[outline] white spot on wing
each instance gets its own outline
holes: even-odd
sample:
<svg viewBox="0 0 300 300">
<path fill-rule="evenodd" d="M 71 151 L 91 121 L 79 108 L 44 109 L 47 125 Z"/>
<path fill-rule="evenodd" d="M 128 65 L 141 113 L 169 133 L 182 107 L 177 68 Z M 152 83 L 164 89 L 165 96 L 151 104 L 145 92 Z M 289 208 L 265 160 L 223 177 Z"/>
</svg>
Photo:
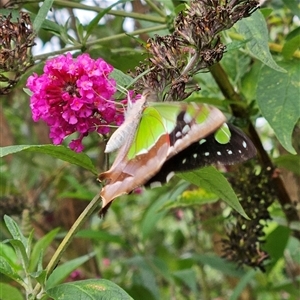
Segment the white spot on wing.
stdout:
<svg viewBox="0 0 300 300">
<path fill-rule="evenodd" d="M 228 149 L 226 150 L 230 156 L 232 154 L 234 153 L 230 150 Z"/>
<path fill-rule="evenodd" d="M 173 148 L 176 149 L 178 147 L 182 144 L 182 139 L 184 138 L 180 138 L 176 140 L 174 145 Z M 178 153 L 178 151 L 177 151 L 174 153 Z"/>
<path fill-rule="evenodd" d="M 138 155 L 147 154 L 149 151 L 146 149 L 141 149 L 140 151 L 135 154 Z"/>
<path fill-rule="evenodd" d="M 184 122 L 186 123 L 190 123 L 192 120 L 192 118 L 190 114 L 186 112 L 185 113 L 183 117 Z"/>
<path fill-rule="evenodd" d="M 197 157 L 197 153 L 194 153 L 193 156 L 196 160 Z"/>
<path fill-rule="evenodd" d="M 219 151 L 217 151 L 217 155 L 219 155 L 220 157 L 221 153 L 220 151 Z"/>
<path fill-rule="evenodd" d="M 176 139 L 177 138 L 181 137 L 182 134 L 179 130 L 175 135 Z"/>
<path fill-rule="evenodd" d="M 206 139 L 201 139 L 199 142 L 200 145 L 204 144 L 206 141 Z"/>
<path fill-rule="evenodd" d="M 172 171 L 172 172 L 169 173 L 166 178 L 166 182 L 169 182 L 171 179 L 175 174 L 176 173 Z"/>
<path fill-rule="evenodd" d="M 240 153 L 242 153 L 242 151 L 240 150 L 237 151 Z"/>
<path fill-rule="evenodd" d="M 245 148 L 247 148 L 247 144 L 246 141 L 243 141 L 242 146 Z"/>
<path fill-rule="evenodd" d="M 182 161 L 182 164 L 185 164 L 186 163 L 186 159 L 185 157 Z"/>
<path fill-rule="evenodd" d="M 161 187 L 162 186 L 161 182 L 157 181 L 154 181 L 156 182 L 152 182 L 150 185 L 150 189 L 151 188 Z"/>
<path fill-rule="evenodd" d="M 190 127 L 187 123 L 183 128 L 182 130 L 182 134 L 184 135 L 190 131 Z"/>
<path fill-rule="evenodd" d="M 205 152 L 204 154 L 205 156 L 209 156 L 211 154 L 209 152 Z"/>
</svg>

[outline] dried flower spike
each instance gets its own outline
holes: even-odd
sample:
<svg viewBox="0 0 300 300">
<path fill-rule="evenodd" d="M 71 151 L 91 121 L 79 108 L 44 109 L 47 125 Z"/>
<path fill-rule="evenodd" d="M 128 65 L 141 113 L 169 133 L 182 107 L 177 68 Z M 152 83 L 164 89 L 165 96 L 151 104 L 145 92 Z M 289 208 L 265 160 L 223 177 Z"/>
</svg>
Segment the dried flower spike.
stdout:
<svg viewBox="0 0 300 300">
<path fill-rule="evenodd" d="M 265 261 L 270 256 L 262 250 L 262 245 L 265 241 L 264 227 L 271 218 L 268 208 L 276 199 L 276 194 L 274 188 L 273 181 L 270 179 L 272 175 L 272 170 L 270 169 L 262 170 L 260 174 L 256 174 L 253 170 L 253 166 L 240 166 L 237 173 L 231 179 L 231 183 L 234 189 L 237 193 L 245 211 L 251 220 L 247 220 L 235 212 L 231 212 L 235 218 L 235 224 L 231 224 L 230 228 L 227 232 L 227 238 L 223 240 L 223 249 L 224 255 L 227 259 L 235 262 L 239 265 L 247 265 L 265 271 Z"/>
<path fill-rule="evenodd" d="M 24 12 L 20 12 L 16 21 L 14 21 L 12 15 L 5 16 L 0 13 L 0 86 L 0 94 L 8 94 L 28 68 L 33 65 L 33 62 L 31 54 L 31 48 L 34 44 L 34 36 L 29 15 Z"/>
<path fill-rule="evenodd" d="M 147 49 L 150 54 L 149 63 L 140 66 L 136 71 L 138 75 L 149 69 L 151 70 L 136 83 L 136 90 L 143 90 L 145 87 L 155 91 L 159 95 L 164 95 L 166 101 L 174 100 L 172 101 L 182 100 L 189 96 L 194 90 L 199 90 L 198 86 L 187 89 L 187 84 L 192 76 L 201 70 L 204 70 L 221 60 L 226 47 L 221 42 L 218 34 L 223 30 L 229 29 L 239 20 L 250 15 L 258 8 L 258 1 L 254 0 L 193 0 L 185 11 L 181 12 L 175 20 L 173 33 L 163 37 L 157 36 L 147 42 Z"/>
</svg>

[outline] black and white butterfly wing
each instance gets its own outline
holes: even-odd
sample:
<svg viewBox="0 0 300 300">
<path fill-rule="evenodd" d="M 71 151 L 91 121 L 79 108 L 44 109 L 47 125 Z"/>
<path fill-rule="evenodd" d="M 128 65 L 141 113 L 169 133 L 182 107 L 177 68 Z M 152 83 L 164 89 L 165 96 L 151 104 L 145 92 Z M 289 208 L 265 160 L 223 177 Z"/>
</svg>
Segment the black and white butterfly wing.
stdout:
<svg viewBox="0 0 300 300">
<path fill-rule="evenodd" d="M 230 142 L 225 144 L 220 144 L 216 139 L 213 133 L 192 144 L 166 161 L 161 168 L 159 172 L 146 183 L 145 186 L 158 186 L 166 182 L 168 182 L 175 172 L 181 172 L 193 170 L 212 165 L 222 164 L 223 165 L 230 165 L 243 162 L 255 156 L 256 154 L 256 149 L 252 142 L 241 130 L 230 124 L 227 124 L 231 133 Z"/>
</svg>

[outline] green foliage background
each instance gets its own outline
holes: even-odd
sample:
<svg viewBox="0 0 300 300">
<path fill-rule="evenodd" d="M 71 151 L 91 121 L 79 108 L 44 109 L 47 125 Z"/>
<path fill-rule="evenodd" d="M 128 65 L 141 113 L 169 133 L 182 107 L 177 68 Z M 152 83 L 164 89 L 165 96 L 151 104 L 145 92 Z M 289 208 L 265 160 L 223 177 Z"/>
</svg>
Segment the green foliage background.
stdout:
<svg viewBox="0 0 300 300">
<path fill-rule="evenodd" d="M 175 1 L 160 1 L 162 7 L 151 1 L 135 1 L 132 6 L 126 1 L 100 1 L 100 5 L 88 5 L 80 1 L 43 1 L 43 7 L 34 2 L 23 3 L 18 9 L 29 11 L 40 42 L 48 45 L 55 42 L 60 49 L 54 52 L 35 55 L 35 67 L 30 68 L 10 94 L 1 97 L 1 182 L 1 206 L 0 298 L 13 300 L 26 299 L 77 299 L 80 292 L 81 299 L 141 299 L 145 300 L 164 299 L 265 299 L 299 299 L 300 260 L 299 245 L 299 184 L 300 168 L 299 155 L 300 143 L 299 118 L 300 114 L 299 91 L 299 31 L 300 8 L 297 0 L 284 1 L 268 1 L 250 17 L 239 21 L 234 28 L 222 33 L 221 38 L 228 48 L 221 62 L 225 76 L 241 99 L 248 116 L 256 126 L 257 136 L 264 148 L 258 150 L 258 159 L 245 165 L 258 173 L 272 164 L 281 168 L 272 175 L 282 177 L 272 204 L 269 209 L 272 218 L 264 228 L 265 242 L 261 247 L 271 255 L 265 264 L 266 272 L 245 266 L 240 269 L 236 263 L 222 259 L 221 240 L 225 238 L 227 229 L 236 223 L 228 204 L 239 205 L 232 197 L 224 177 L 211 168 L 179 176 L 166 186 L 121 197 L 114 201 L 106 217 L 102 220 L 96 214 L 86 215 L 85 222 L 54 268 L 45 268 L 56 255 L 58 246 L 78 217 L 94 196 L 99 194 L 101 186 L 96 180 L 96 175 L 107 168 L 103 152 L 105 141 L 92 134 L 85 143 L 85 153 L 75 154 L 64 146 L 57 147 L 49 145 L 48 130 L 43 123 L 32 123 L 28 95 L 23 91 L 27 78 L 34 72 L 41 73 L 44 61 L 50 56 L 72 51 L 76 54 L 87 51 L 94 58 L 101 57 L 124 73 L 135 68 L 147 55 L 143 46 L 149 37 L 168 34 L 174 18 L 183 6 Z M 234 100 L 221 91 L 215 80 L 220 75 L 218 68 L 199 74 L 195 78 L 202 90 L 190 100 L 205 102 L 218 106 L 231 118 L 233 113 L 227 107 Z M 84 12 L 94 12 L 92 19 L 82 23 L 74 15 L 74 8 Z M 118 71 L 115 76 L 120 85 L 126 86 L 129 77 Z M 256 192 L 258 188 L 248 181 L 249 190 Z M 236 122 L 243 126 L 243 118 L 237 118 Z M 240 178 L 233 176 L 233 181 L 239 184 Z M 226 203 L 217 200 L 222 196 Z M 196 184 L 191 191 L 191 182 Z M 39 298 L 36 291 L 42 292 Z M 110 4 L 114 9 L 107 8 Z"/>
</svg>

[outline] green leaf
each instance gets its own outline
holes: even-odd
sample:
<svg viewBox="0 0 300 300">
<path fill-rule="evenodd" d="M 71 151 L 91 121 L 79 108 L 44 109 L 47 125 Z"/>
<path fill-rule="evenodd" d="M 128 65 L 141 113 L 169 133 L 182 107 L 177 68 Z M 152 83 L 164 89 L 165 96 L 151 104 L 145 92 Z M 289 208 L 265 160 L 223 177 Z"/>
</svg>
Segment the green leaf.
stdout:
<svg viewBox="0 0 300 300">
<path fill-rule="evenodd" d="M 300 35 L 300 26 L 294 29 L 295 30 L 290 31 L 286 37 L 286 41 L 288 41 Z"/>
<path fill-rule="evenodd" d="M 3 282 L 0 282 L 0 293 L 1 299 L 18 300 L 23 300 L 24 298 L 22 294 L 17 288 Z"/>
<path fill-rule="evenodd" d="M 12 246 L 2 242 L 0 245 L 1 252 L 0 252 L 2 257 L 6 259 L 12 268 L 16 271 L 21 270 L 17 256 Z"/>
<path fill-rule="evenodd" d="M 292 11 L 292 13 L 300 18 L 300 14 L 299 1 L 297 0 L 283 0 L 284 4 Z"/>
<path fill-rule="evenodd" d="M 83 38 L 84 30 L 83 25 L 82 25 L 77 17 L 75 17 L 75 26 L 79 42 L 82 42 L 84 37 Z M 76 41 L 77 42 L 75 39 L 74 43 L 74 45 Z"/>
<path fill-rule="evenodd" d="M 68 186 L 73 191 L 62 191 L 62 193 L 59 193 L 59 197 L 62 198 L 71 198 L 90 201 L 90 199 L 94 197 L 94 193 L 87 187 L 82 185 L 77 178 L 73 176 L 73 174 L 69 175 L 67 175 L 64 177 L 66 181 Z"/>
<path fill-rule="evenodd" d="M 127 88 L 129 86 L 133 83 L 133 78 L 128 75 L 117 69 L 115 69 L 111 72 L 110 77 L 116 80 L 117 85 L 123 87 Z"/>
<path fill-rule="evenodd" d="M 59 285 L 46 291 L 49 297 L 53 298 L 55 300 L 72 300 L 76 299 L 85 300 L 133 300 L 126 292 L 113 282 L 103 279 L 90 279 L 87 280 L 72 282 Z"/>
<path fill-rule="evenodd" d="M 264 17 L 265 18 L 269 17 L 273 11 L 273 9 L 271 8 L 266 7 L 264 8 L 260 8 L 260 11 Z"/>
<path fill-rule="evenodd" d="M 147 288 L 144 286 L 143 285 L 134 283 L 135 284 L 131 285 L 129 289 L 127 288 L 128 293 L 134 298 L 132 299 L 154 300 L 157 300 L 158 298 L 154 296 L 152 292 Z"/>
<path fill-rule="evenodd" d="M 163 209 L 171 209 L 181 207 L 188 207 L 197 205 L 197 206 L 215 202 L 219 200 L 219 198 L 216 194 L 209 192 L 202 188 L 198 188 L 198 189 L 184 191 L 175 201 L 172 199 L 164 204 L 162 208 Z"/>
<path fill-rule="evenodd" d="M 97 230 L 97 231 L 90 229 L 86 229 L 79 231 L 76 235 L 76 237 L 91 239 L 95 239 L 93 240 L 98 241 L 106 242 L 115 243 L 123 245 L 126 245 L 126 243 L 120 236 L 111 234 L 109 232 L 101 230 Z"/>
<path fill-rule="evenodd" d="M 283 254 L 288 242 L 290 236 L 291 230 L 287 227 L 281 226 L 277 226 L 272 232 L 267 235 L 266 242 L 263 246 L 263 250 L 264 250 L 269 254 L 271 259 L 271 263 L 267 266 L 270 271 L 275 265 L 277 261 L 283 257 Z"/>
<path fill-rule="evenodd" d="M 27 239 L 27 245 L 28 245 L 26 249 L 26 253 L 29 258 L 32 250 L 32 246 L 34 231 L 32 228 L 31 231 Z M 29 266 L 29 262 L 28 260 L 28 265 L 26 266 Z"/>
<path fill-rule="evenodd" d="M 23 244 L 25 250 L 27 248 L 28 244 L 27 240 L 22 233 L 16 222 L 10 217 L 6 215 L 4 217 L 4 221 L 7 228 L 11 235 L 12 235 L 13 239 L 18 240 Z"/>
<path fill-rule="evenodd" d="M 154 229 L 155 225 L 167 212 L 168 211 L 161 211 L 160 209 L 165 203 L 171 199 L 176 199 L 178 195 L 182 193 L 187 187 L 188 185 L 185 183 L 181 183 L 179 186 L 172 190 L 168 192 L 162 193 L 160 193 L 161 196 L 157 198 L 157 195 L 155 195 L 156 198 L 152 205 L 149 206 L 145 212 L 144 217 L 143 215 L 142 222 L 140 228 L 140 230 L 142 234 L 144 240 L 146 240 Z M 165 190 L 165 187 L 159 189 Z"/>
<path fill-rule="evenodd" d="M 48 247 L 51 243 L 57 234 L 59 230 L 59 228 L 55 228 L 57 229 L 54 229 L 49 232 L 40 239 L 37 242 L 34 246 L 32 250 L 32 253 L 30 257 L 29 271 L 34 271 L 37 265 L 40 258 L 40 254 L 44 252 Z"/>
<path fill-rule="evenodd" d="M 285 42 L 285 43 L 282 50 L 282 55 L 283 55 L 285 59 L 290 59 L 293 55 L 296 50 L 299 49 L 300 41 L 300 35 L 299 35 L 292 38 Z"/>
<path fill-rule="evenodd" d="M 200 262 L 201 264 L 210 266 L 211 267 L 222 272 L 223 274 L 234 277 L 238 277 L 238 278 L 244 275 L 245 274 L 244 270 L 240 269 L 237 269 L 237 265 L 233 263 L 226 261 L 226 260 L 215 255 L 209 254 L 194 254 L 196 255 L 192 255 L 191 259 L 192 259 L 198 263 Z"/>
<path fill-rule="evenodd" d="M 249 65 L 252 65 L 253 59 L 246 53 L 241 53 L 241 51 L 240 50 L 246 47 L 248 41 L 244 41 L 243 40 L 244 44 L 243 46 L 241 42 L 239 42 L 239 47 L 238 49 L 229 51 L 225 53 L 222 59 L 221 63 L 231 80 L 233 85 L 239 85 L 240 81 L 249 70 Z"/>
<path fill-rule="evenodd" d="M 147 238 L 151 233 L 152 232 L 155 225 L 157 223 L 159 219 L 163 218 L 167 211 L 162 211 L 158 212 L 159 208 L 166 203 L 170 196 L 169 193 L 161 193 L 161 196 L 157 198 L 155 202 L 152 203 L 146 210 L 144 215 L 142 219 L 141 227 L 141 232 L 144 240 L 148 239 Z"/>
<path fill-rule="evenodd" d="M 57 36 L 60 37 L 61 32 L 63 29 L 63 27 L 55 22 L 50 20 L 45 19 L 42 24 L 41 27 L 43 29 L 47 31 L 52 33 Z M 33 20 L 34 18 L 35 20 L 36 16 L 35 14 L 31 12 L 30 15 Z"/>
<path fill-rule="evenodd" d="M 293 261 L 295 261 L 295 263 L 300 264 L 300 258 L 299 254 L 300 244 L 300 240 L 293 236 L 290 236 L 287 247 L 286 248 L 289 252 Z"/>
<path fill-rule="evenodd" d="M 174 272 L 173 275 L 173 276 L 177 278 L 187 286 L 194 294 L 196 296 L 198 291 L 197 286 L 198 285 L 197 278 L 195 270 L 191 269 L 186 269 L 184 270 L 179 270 Z"/>
<path fill-rule="evenodd" d="M 55 22 L 50 20 L 44 20 L 43 24 L 42 22 L 42 26 L 41 28 L 50 32 L 51 32 L 56 35 L 59 36 L 61 32 L 63 27 Z"/>
<path fill-rule="evenodd" d="M 286 70 L 280 67 L 274 60 L 270 52 L 268 44 L 268 32 L 266 22 L 263 16 L 260 11 L 257 11 L 249 17 L 241 20 L 236 24 L 238 32 L 243 35 L 244 35 L 246 40 L 249 40 L 247 47 L 251 55 L 256 58 L 269 67 L 279 72 L 286 73 Z"/>
<path fill-rule="evenodd" d="M 287 292 L 290 296 L 289 300 L 299 300 L 299 287 L 298 289 L 299 281 L 299 277 L 298 275 L 296 280 L 287 279 L 289 280 L 284 280 L 281 282 L 272 282 L 272 286 L 269 286 L 268 284 L 268 291 L 270 291 L 275 294 L 278 295 L 283 292 Z"/>
<path fill-rule="evenodd" d="M 93 18 L 89 23 L 86 29 L 86 35 L 84 38 L 84 42 L 86 42 L 91 34 L 93 29 L 97 26 L 99 22 L 102 18 L 104 16 L 115 6 L 124 1 L 122 0 L 116 2 L 104 9 Z"/>
<path fill-rule="evenodd" d="M 265 67 L 262 68 L 259 76 L 257 89 L 256 93 L 258 105 L 263 115 L 273 129 L 279 141 L 286 150 L 293 154 L 297 154 L 292 145 L 292 135 L 295 124 L 297 123 L 300 116 L 299 93 L 299 86 L 300 70 L 297 63 L 291 62 L 284 63 L 281 63 L 289 72 L 284 74 L 276 72 L 272 69 Z"/>
<path fill-rule="evenodd" d="M 45 20 L 48 13 L 51 8 L 54 1 L 55 0 L 45 0 L 40 8 L 38 13 L 33 23 L 33 29 L 35 30 L 36 34 L 40 29 L 44 21 Z"/>
<path fill-rule="evenodd" d="M 161 270 L 156 268 L 156 264 L 154 263 L 154 259 L 148 258 L 147 260 L 145 257 L 138 255 L 135 256 L 130 258 L 125 261 L 130 267 L 136 269 L 137 276 L 133 279 L 133 283 L 136 285 L 142 285 L 151 292 L 152 296 L 149 300 L 155 299 L 159 299 L 159 290 L 157 282 L 157 274 L 158 273 L 154 272 L 154 269 L 158 271 L 160 275 L 164 277 L 162 272 L 161 274 Z"/>
<path fill-rule="evenodd" d="M 53 287 L 64 280 L 70 273 L 79 267 L 84 263 L 90 259 L 96 254 L 93 253 L 91 254 L 85 255 L 72 260 L 67 261 L 67 262 L 60 265 L 52 272 L 47 281 L 46 284 L 47 289 Z"/>
<path fill-rule="evenodd" d="M 213 167 L 207 167 L 198 170 L 185 173 L 178 174 L 179 177 L 184 179 L 189 182 L 194 184 L 197 186 L 205 188 L 209 192 L 213 193 L 217 195 L 229 205 L 244 217 L 249 219 L 242 207 L 238 199 L 231 186 L 225 177 L 218 171 Z"/>
<path fill-rule="evenodd" d="M 40 269 L 39 271 L 30 273 L 30 276 L 33 278 L 39 283 L 43 286 L 45 282 L 47 277 L 47 273 L 45 269 L 44 270 Z M 42 260 L 42 257 L 41 258 Z"/>
<path fill-rule="evenodd" d="M 255 270 L 250 270 L 242 277 L 234 289 L 232 294 L 230 298 L 230 300 L 236 300 L 240 299 L 239 297 L 251 280 L 257 273 L 257 271 Z"/>
<path fill-rule="evenodd" d="M 286 154 L 288 155 L 283 155 L 278 157 L 274 159 L 274 163 L 279 167 L 282 167 L 288 170 L 293 172 L 297 175 L 300 176 L 300 156 L 298 155 L 294 155 Z"/>
<path fill-rule="evenodd" d="M 4 257 L 0 256 L 0 273 L 7 276 L 8 277 L 12 279 L 20 284 L 24 287 L 26 286 L 26 285 L 21 277 L 15 272 L 7 261 Z"/>
<path fill-rule="evenodd" d="M 245 98 L 246 99 L 251 100 L 256 99 L 256 88 L 259 75 L 259 74 L 261 70 L 262 64 L 260 61 L 257 60 L 251 64 L 251 68 L 250 69 L 245 75 L 242 79 L 242 93 Z M 256 101 L 255 103 L 255 108 L 256 106 Z"/>
<path fill-rule="evenodd" d="M 98 173 L 91 160 L 86 154 L 82 153 L 77 153 L 63 146 L 58 146 L 47 144 L 49 145 L 20 145 L 4 147 L 0 147 L 0 158 L 10 154 L 17 153 L 22 151 L 33 152 L 43 153 L 70 163 L 77 165 L 90 171 L 94 174 Z"/>
<path fill-rule="evenodd" d="M 18 19 L 20 18 L 19 10 L 15 9 L 0 9 L 0 15 L 8 17 L 10 14 L 11 16 L 11 22 L 18 23 Z"/>
<path fill-rule="evenodd" d="M 26 249 L 23 243 L 19 240 L 13 239 L 9 239 L 11 240 L 6 240 L 14 247 L 15 251 L 19 257 L 19 258 L 22 262 L 23 267 L 26 271 L 27 270 L 29 263 L 29 259 L 27 254 Z"/>
</svg>

